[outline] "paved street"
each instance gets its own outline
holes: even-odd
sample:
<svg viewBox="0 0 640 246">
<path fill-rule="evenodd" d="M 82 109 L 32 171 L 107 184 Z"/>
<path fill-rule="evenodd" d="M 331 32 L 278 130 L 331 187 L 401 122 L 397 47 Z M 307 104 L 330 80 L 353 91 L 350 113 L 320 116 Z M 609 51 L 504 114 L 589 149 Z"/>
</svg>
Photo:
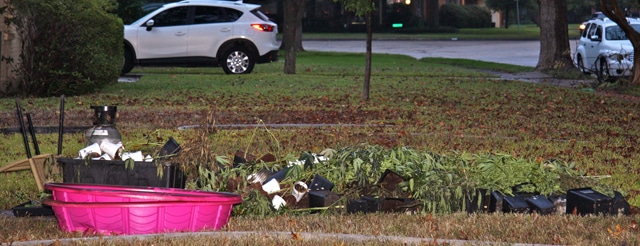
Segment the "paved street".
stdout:
<svg viewBox="0 0 640 246">
<path fill-rule="evenodd" d="M 372 52 L 377 53 L 400 54 L 408 55 L 416 58 L 431 57 L 456 58 L 461 58 L 526 66 L 536 66 L 538 61 L 539 53 L 540 41 L 536 40 L 514 41 L 493 40 L 489 41 L 465 41 L 463 40 L 437 41 L 393 40 L 374 40 L 372 43 Z M 328 51 L 347 52 L 364 53 L 366 42 L 363 40 L 350 40 L 346 41 L 334 40 L 307 40 L 302 42 L 305 50 L 314 51 Z M 573 52 L 576 41 L 571 39 L 570 44 Z"/>
</svg>

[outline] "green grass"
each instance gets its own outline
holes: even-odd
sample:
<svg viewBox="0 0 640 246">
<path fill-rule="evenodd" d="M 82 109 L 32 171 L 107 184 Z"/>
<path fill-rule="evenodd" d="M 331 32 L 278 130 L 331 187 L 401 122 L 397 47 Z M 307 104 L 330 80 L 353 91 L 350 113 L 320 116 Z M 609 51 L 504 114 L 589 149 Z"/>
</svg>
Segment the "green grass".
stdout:
<svg viewBox="0 0 640 246">
<path fill-rule="evenodd" d="M 370 101 L 361 102 L 364 60 L 363 54 L 302 52 L 298 58 L 297 75 L 282 74 L 282 62 L 260 65 L 249 75 L 225 75 L 220 68 L 136 68 L 133 73 L 144 74 L 137 83 L 116 83 L 95 94 L 66 98 L 67 126 L 90 126 L 90 105 L 117 105 L 120 115 L 118 126 L 128 150 L 148 148 L 148 142 L 162 142 L 172 135 L 186 148 L 204 147 L 205 152 L 218 156 L 231 156 L 238 150 L 246 150 L 257 155 L 274 153 L 281 157 L 288 154 L 299 155 L 301 151 L 319 152 L 324 149 L 365 143 L 388 146 L 409 146 L 421 150 L 444 154 L 461 153 L 505 153 L 524 159 L 559 159 L 574 163 L 589 175 L 604 177 L 603 181 L 621 191 L 633 205 L 640 205 L 640 188 L 638 180 L 640 153 L 637 148 L 640 134 L 636 124 L 640 117 L 637 101 L 576 89 L 540 84 L 501 80 L 476 70 L 504 67 L 511 72 L 528 71 L 521 67 L 459 60 L 431 59 L 418 60 L 398 55 L 374 55 Z M 598 217 L 515 215 L 432 215 L 409 216 L 391 214 L 318 218 L 314 216 L 253 218 L 234 217 L 227 230 L 235 231 L 248 230 L 289 231 L 291 223 L 296 224 L 296 232 L 319 232 L 449 238 L 511 242 L 560 244 L 637 244 L 638 232 L 633 226 L 638 217 Z M 55 221 L 0 217 L 0 224 L 15 225 L 0 229 L 0 242 L 82 236 L 58 231 Z M 365 124 L 361 127 L 331 126 L 316 128 L 275 128 L 253 135 L 254 128 L 218 128 L 208 136 L 208 144 L 195 144 L 193 131 L 176 129 L 182 125 L 207 123 L 224 124 L 254 124 L 260 120 L 270 123 Z M 0 175 L 0 207 L 6 209 L 38 196 L 33 179 L 25 171 Z M 25 110 L 34 112 L 35 125 L 56 125 L 59 98 L 22 98 Z M 0 143 L 0 165 L 26 158 L 20 134 L 7 134 Z M 15 127 L 15 101 L 11 98 L 1 98 L 0 103 L 0 127 Z M 83 133 L 65 135 L 63 156 L 73 157 L 84 144 Z M 39 134 L 38 139 L 43 153 L 55 153 L 57 134 Z M 250 245 L 264 241 L 253 239 L 240 240 L 239 244 Z M 158 238 L 150 243 L 175 244 Z M 299 243 L 286 240 L 285 244 Z M 201 238 L 199 242 L 211 242 Z"/>
</svg>

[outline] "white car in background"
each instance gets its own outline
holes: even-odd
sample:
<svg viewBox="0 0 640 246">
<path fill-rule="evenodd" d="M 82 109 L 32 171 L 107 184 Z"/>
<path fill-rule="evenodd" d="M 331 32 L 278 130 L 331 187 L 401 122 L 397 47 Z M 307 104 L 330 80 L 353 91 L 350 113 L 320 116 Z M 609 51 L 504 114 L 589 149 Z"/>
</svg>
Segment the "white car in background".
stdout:
<svg viewBox="0 0 640 246">
<path fill-rule="evenodd" d="M 574 58 L 576 66 L 583 72 L 587 74 L 593 73 L 598 76 L 599 81 L 603 82 L 608 81 L 614 81 L 619 77 L 630 76 L 634 64 L 633 59 L 634 49 L 624 31 L 613 21 L 608 18 L 598 18 L 587 21 L 585 29 L 581 34 Z M 627 18 L 628 22 L 636 31 L 640 31 L 640 19 L 632 18 Z"/>
<path fill-rule="evenodd" d="M 190 0 L 166 4 L 134 22 L 124 26 L 124 65 L 122 71 L 123 75 L 130 72 L 134 66 L 221 66 L 226 74 L 241 74 L 250 73 L 253 69 L 255 64 L 276 61 L 278 57 L 279 44 L 276 39 L 277 25 L 259 10 L 260 5 L 248 4 L 236 1 Z"/>
</svg>

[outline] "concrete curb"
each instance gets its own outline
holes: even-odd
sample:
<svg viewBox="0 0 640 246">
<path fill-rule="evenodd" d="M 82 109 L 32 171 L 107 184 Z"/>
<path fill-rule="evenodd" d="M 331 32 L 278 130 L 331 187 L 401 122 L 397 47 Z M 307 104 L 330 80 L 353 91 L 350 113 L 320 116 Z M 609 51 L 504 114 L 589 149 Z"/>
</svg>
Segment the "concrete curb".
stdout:
<svg viewBox="0 0 640 246">
<path fill-rule="evenodd" d="M 293 240 L 291 232 L 271 231 L 234 231 L 230 232 L 220 231 L 215 232 L 196 232 L 174 233 L 116 236 L 95 237 L 69 238 L 53 240 L 41 240 L 6 243 L 0 244 L 3 246 L 9 246 L 52 245 L 76 243 L 84 244 L 88 243 L 93 244 L 108 242 L 114 242 L 114 240 L 122 240 L 127 242 L 137 240 L 145 240 L 158 237 L 175 238 L 198 236 L 225 238 L 263 237 L 269 237 L 276 239 L 284 240 L 289 239 Z M 350 234 L 316 233 L 300 232 L 295 235 L 299 238 L 294 240 L 302 242 L 310 240 L 329 240 L 343 242 L 351 244 L 359 244 L 374 241 L 393 243 L 397 243 L 405 245 L 503 245 L 526 246 L 547 246 L 542 244 L 529 244 L 479 241 L 455 240 L 426 238 L 376 235 Z"/>
</svg>

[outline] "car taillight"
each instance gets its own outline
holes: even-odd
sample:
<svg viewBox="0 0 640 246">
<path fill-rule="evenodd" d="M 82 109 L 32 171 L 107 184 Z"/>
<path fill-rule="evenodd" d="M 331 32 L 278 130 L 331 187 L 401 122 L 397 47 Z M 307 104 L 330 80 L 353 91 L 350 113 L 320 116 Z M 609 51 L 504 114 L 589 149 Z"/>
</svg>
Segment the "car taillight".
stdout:
<svg viewBox="0 0 640 246">
<path fill-rule="evenodd" d="M 258 31 L 273 32 L 275 27 L 275 26 L 267 24 L 252 24 L 251 26 L 255 29 L 260 30 Z"/>
</svg>

